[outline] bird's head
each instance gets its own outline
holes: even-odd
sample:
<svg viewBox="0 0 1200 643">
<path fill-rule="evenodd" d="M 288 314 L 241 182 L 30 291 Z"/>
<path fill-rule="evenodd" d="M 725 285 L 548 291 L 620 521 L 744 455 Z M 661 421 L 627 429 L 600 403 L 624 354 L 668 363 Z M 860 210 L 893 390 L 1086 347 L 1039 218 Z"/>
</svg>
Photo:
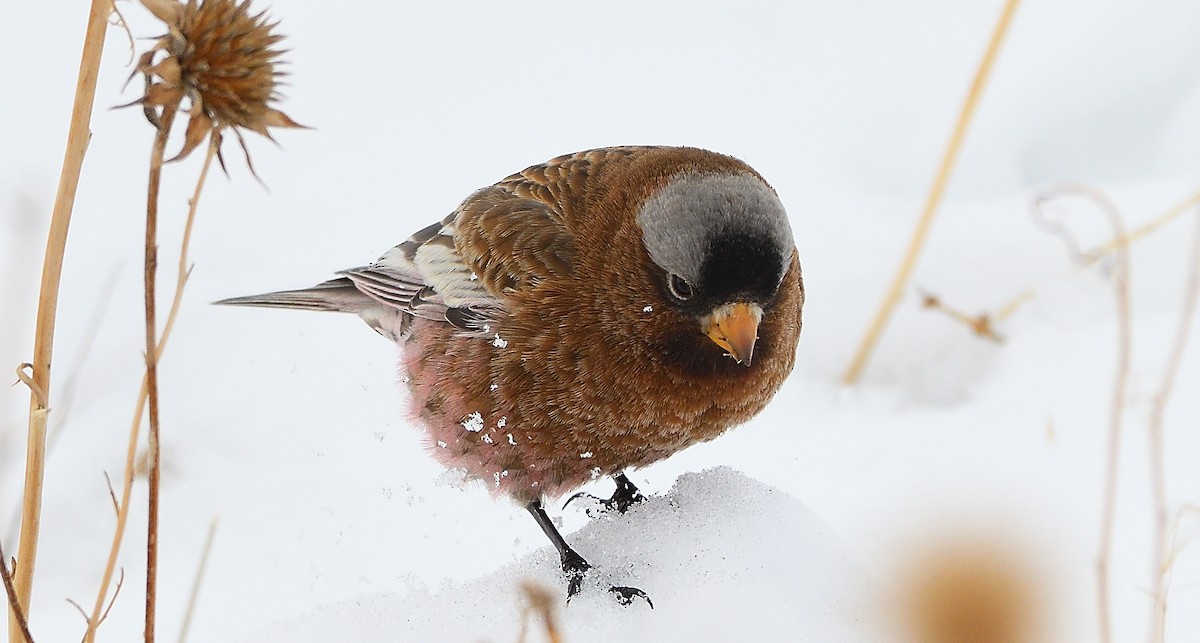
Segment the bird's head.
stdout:
<svg viewBox="0 0 1200 643">
<path fill-rule="evenodd" d="M 792 265 L 795 245 L 786 212 L 774 190 L 755 174 L 739 172 L 698 172 L 675 175 L 643 202 L 636 215 L 645 249 L 653 265 L 650 275 L 667 306 L 696 325 L 688 331 L 694 338 L 702 334 L 736 362 L 751 366 L 762 323 L 779 297 L 781 285 Z"/>
</svg>

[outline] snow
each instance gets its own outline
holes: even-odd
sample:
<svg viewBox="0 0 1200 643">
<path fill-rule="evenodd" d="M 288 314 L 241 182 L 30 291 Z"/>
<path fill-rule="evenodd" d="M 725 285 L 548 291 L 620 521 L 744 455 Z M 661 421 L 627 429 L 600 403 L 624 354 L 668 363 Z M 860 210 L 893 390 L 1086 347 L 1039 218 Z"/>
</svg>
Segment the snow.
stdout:
<svg viewBox="0 0 1200 643">
<path fill-rule="evenodd" d="M 788 209 L 804 267 L 808 297 L 796 369 L 768 410 L 746 425 L 631 476 L 650 500 L 625 516 L 593 518 L 575 507 L 549 511 L 603 577 L 643 587 L 656 605 L 620 607 L 594 586 L 559 611 L 566 640 L 730 640 L 896 640 L 867 633 L 921 550 L 958 538 L 997 537 L 1016 548 L 1013 561 L 1043 585 L 1048 640 L 1093 640 L 1102 467 L 1116 356 L 1113 280 L 1103 265 L 1083 268 L 1031 216 L 1030 203 L 1043 190 L 1071 180 L 1103 189 L 1133 228 L 1200 189 L 1200 49 L 1194 36 L 1200 5 L 1182 0 L 1023 3 L 994 72 L 909 289 L 859 385 L 844 388 L 841 375 L 899 260 L 1000 4 L 929 0 L 907 3 L 527 3 L 521 6 L 374 3 L 331 15 L 325 4 L 273 2 L 290 50 L 284 111 L 314 130 L 278 132 L 282 150 L 252 135 L 248 141 L 266 191 L 249 176 L 235 144 L 226 149 L 231 179 L 213 174 L 201 200 L 184 305 L 162 365 L 163 456 L 159 636 L 176 636 L 210 521 L 220 520 L 192 625 L 190 641 L 328 640 L 349 627 L 367 641 L 399 628 L 414 640 L 515 640 L 520 621 L 518 580 L 530 578 L 560 593 L 552 548 L 526 512 L 439 468 L 424 452 L 435 447 L 408 425 L 392 347 L 350 316 L 216 308 L 206 303 L 224 297 L 316 284 L 341 269 L 364 264 L 445 214 L 470 192 L 532 163 L 587 147 L 631 143 L 691 144 L 743 157 L 772 182 Z M 114 523 L 104 472 L 119 480 L 141 368 L 141 230 L 150 130 L 137 110 L 108 110 L 133 98 L 138 82 L 123 92 L 130 55 L 120 31 L 110 35 L 66 262 L 55 355 L 51 447 L 32 618 L 37 640 L 75 640 L 83 621 L 65 599 L 93 604 Z M 0 109 L 0 366 L 29 361 L 41 258 L 74 85 L 85 8 L 23 3 L 0 46 L 9 98 Z M 1146 425 L 1175 331 L 1193 218 L 1190 214 L 1136 243 L 1131 254 L 1132 348 L 1112 572 L 1116 641 L 1144 639 L 1149 613 L 1151 514 Z M 1200 521 L 1191 507 L 1200 506 L 1200 348 L 1188 347 L 1166 418 L 1166 478 L 1173 539 L 1167 641 L 1200 638 Z M 15 549 L 28 393 L 15 385 L 0 392 L 0 535 L 8 553 Z M 140 635 L 146 486 L 138 481 L 121 563 L 128 579 L 99 638 L 126 641 Z M 159 281 L 173 283 L 177 241 L 200 159 L 191 157 L 164 174 Z M 1032 295 L 995 327 L 1003 342 L 984 341 L 947 316 L 921 308 L 918 287 L 972 316 Z M 1110 233 L 1095 204 L 1070 198 L 1054 207 L 1085 249 L 1108 240 Z M 161 33 L 136 6 L 124 5 L 137 37 Z M 612 481 L 600 478 L 585 491 L 607 497 Z"/>
<path fill-rule="evenodd" d="M 574 546 L 594 565 L 596 574 L 562 612 L 570 612 L 563 633 L 568 641 L 695 640 L 785 640 L 799 629 L 808 639 L 829 642 L 866 640 L 873 632 L 857 608 L 872 591 L 871 581 L 831 529 L 799 500 L 726 467 L 682 475 L 669 491 L 632 508 L 627 514 L 596 518 L 573 535 Z M 278 623 L 245 637 L 246 642 L 290 642 L 299 640 L 408 641 L 515 641 L 523 603 L 520 583 L 531 580 L 559 592 L 558 556 L 544 547 L 481 577 L 432 589 L 419 584 L 403 592 L 378 592 L 319 607 L 310 613 Z M 625 608 L 606 593 L 610 585 L 637 586 L 653 600 L 653 608 L 639 600 Z M 822 592 L 813 596 L 812 584 L 819 584 Z"/>
</svg>

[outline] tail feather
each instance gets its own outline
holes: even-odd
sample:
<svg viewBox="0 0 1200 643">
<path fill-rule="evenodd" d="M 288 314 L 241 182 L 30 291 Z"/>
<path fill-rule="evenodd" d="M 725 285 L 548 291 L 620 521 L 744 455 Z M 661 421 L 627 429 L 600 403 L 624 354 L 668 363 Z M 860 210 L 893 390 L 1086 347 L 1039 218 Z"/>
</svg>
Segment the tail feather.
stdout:
<svg viewBox="0 0 1200 643">
<path fill-rule="evenodd" d="M 358 314 L 379 306 L 377 302 L 356 288 L 349 278 L 344 277 L 327 281 L 310 288 L 304 289 L 273 292 L 255 295 L 230 298 L 212 302 L 217 305 L 224 305 L 338 312 Z"/>
</svg>

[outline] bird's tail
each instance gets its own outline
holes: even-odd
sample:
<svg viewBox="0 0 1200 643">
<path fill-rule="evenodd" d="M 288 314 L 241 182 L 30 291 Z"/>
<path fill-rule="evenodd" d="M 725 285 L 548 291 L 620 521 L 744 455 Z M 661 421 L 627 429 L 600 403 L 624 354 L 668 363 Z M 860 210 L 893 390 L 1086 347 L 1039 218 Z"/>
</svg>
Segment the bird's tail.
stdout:
<svg viewBox="0 0 1200 643">
<path fill-rule="evenodd" d="M 217 305 L 223 305 L 274 308 L 352 313 L 361 315 L 364 311 L 378 306 L 377 302 L 356 288 L 349 278 L 343 277 L 327 281 L 310 288 L 304 289 L 273 292 L 255 295 L 230 298 L 212 302 Z"/>
</svg>

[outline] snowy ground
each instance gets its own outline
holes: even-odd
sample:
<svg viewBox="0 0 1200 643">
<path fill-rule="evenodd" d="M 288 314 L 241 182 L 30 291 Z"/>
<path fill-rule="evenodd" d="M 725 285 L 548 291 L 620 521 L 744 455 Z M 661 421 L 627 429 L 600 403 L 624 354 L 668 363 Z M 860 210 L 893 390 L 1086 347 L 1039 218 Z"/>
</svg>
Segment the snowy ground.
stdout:
<svg viewBox="0 0 1200 643">
<path fill-rule="evenodd" d="M 908 295 L 859 387 L 844 389 L 837 381 L 901 254 L 1000 2 L 695 3 L 544 3 L 513 6 L 371 3 L 332 13 L 326 5 L 278 0 L 271 6 L 291 47 L 286 112 L 315 130 L 279 134 L 285 151 L 251 140 L 264 191 L 229 147 L 232 181 L 216 176 L 203 197 L 192 253 L 196 266 L 163 370 L 164 463 L 160 632 L 175 637 L 210 520 L 220 520 L 191 632 L 192 641 L 415 640 L 514 641 L 519 624 L 518 578 L 555 584 L 550 548 L 525 512 L 456 483 L 425 457 L 404 418 L 391 348 L 353 318 L 210 308 L 216 298 L 310 284 L 370 259 L 451 209 L 467 192 L 562 152 L 623 143 L 688 144 L 746 159 L 776 186 L 793 218 L 809 294 L 797 369 L 769 410 L 746 426 L 631 477 L 655 498 L 626 517 L 592 520 L 574 507 L 560 512 L 571 539 L 606 573 L 644 586 L 657 607 L 617 609 L 597 590 L 560 609 L 567 640 L 770 640 L 891 640 L 875 628 L 913 553 L 959 534 L 987 533 L 1018 550 L 1041 587 L 1052 639 L 1087 640 L 1095 634 L 1094 580 L 1105 433 L 1116 352 L 1112 282 L 1101 268 L 1083 269 L 1029 215 L 1033 195 L 1063 181 L 1084 181 L 1109 193 L 1132 226 L 1152 218 L 1200 188 L 1200 46 L 1194 36 L 1200 5 L 1185 1 L 1029 2 L 1019 12 Z M 75 640 L 84 625 L 67 599 L 92 605 L 114 523 L 103 472 L 119 478 L 141 364 L 139 244 L 150 129 L 135 110 L 106 110 L 130 99 L 125 36 L 111 32 L 65 269 L 55 366 L 55 421 L 32 622 L 39 641 Z M 0 367 L 29 360 L 40 257 L 62 152 L 86 7 L 23 3 L 0 47 L 5 83 L 0 185 Z M 1118 641 L 1143 639 L 1151 603 L 1146 420 L 1175 328 L 1192 221 L 1185 218 L 1136 245 L 1132 254 L 1133 358 L 1122 465 L 1113 588 Z M 1200 638 L 1200 520 L 1184 507 L 1200 505 L 1200 348 L 1189 348 L 1166 419 L 1168 495 L 1177 524 L 1167 640 Z M 17 385 L 0 394 L 0 538 L 14 549 L 27 393 Z M 122 564 L 129 578 L 100 638 L 129 641 L 140 633 L 145 488 L 139 484 Z M 971 313 L 997 309 L 1027 290 L 1035 296 L 998 326 L 1006 341 L 994 344 L 919 306 L 916 285 Z M 164 187 L 163 280 L 172 283 L 175 240 L 198 164 L 195 158 L 168 169 Z M 1109 238 L 1100 215 L 1077 203 L 1067 219 L 1086 247 Z M 139 37 L 158 33 L 138 7 L 122 4 Z"/>
</svg>

